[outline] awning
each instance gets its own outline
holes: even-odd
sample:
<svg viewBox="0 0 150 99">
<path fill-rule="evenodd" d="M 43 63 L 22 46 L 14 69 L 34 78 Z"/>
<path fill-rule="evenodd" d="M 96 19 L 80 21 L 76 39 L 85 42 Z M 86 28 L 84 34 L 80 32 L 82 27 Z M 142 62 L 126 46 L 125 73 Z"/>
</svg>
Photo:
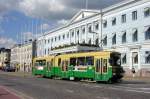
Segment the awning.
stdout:
<svg viewBox="0 0 150 99">
<path fill-rule="evenodd" d="M 134 28 L 132 31 L 132 33 L 135 33 L 137 30 L 137 28 Z"/>
<path fill-rule="evenodd" d="M 148 31 L 149 28 L 150 30 L 150 26 L 146 26 L 148 27 L 145 27 L 144 31 L 146 31 L 144 32 Z"/>
<path fill-rule="evenodd" d="M 150 51 L 147 53 L 145 53 L 145 57 L 148 57 L 150 55 Z"/>
<path fill-rule="evenodd" d="M 112 19 L 112 21 L 116 19 L 114 16 Z"/>
<path fill-rule="evenodd" d="M 150 8 L 148 7 L 144 9 L 144 11 L 148 11 Z"/>
<path fill-rule="evenodd" d="M 108 36 L 106 34 L 102 36 L 102 40 L 103 39 Z"/>
<path fill-rule="evenodd" d="M 133 55 L 132 56 L 133 58 L 137 56 L 138 54 L 139 53 L 135 52 L 131 54 Z"/>
<path fill-rule="evenodd" d="M 112 33 L 112 37 L 110 38 L 113 38 L 116 34 L 117 33 Z"/>
<path fill-rule="evenodd" d="M 122 31 L 123 32 L 121 32 L 123 36 L 125 32 L 126 34 L 126 31 Z"/>
<path fill-rule="evenodd" d="M 122 58 L 126 56 L 126 53 L 122 53 L 121 55 L 121 59 Z"/>
<path fill-rule="evenodd" d="M 103 24 L 107 22 L 106 20 L 103 20 Z"/>
</svg>

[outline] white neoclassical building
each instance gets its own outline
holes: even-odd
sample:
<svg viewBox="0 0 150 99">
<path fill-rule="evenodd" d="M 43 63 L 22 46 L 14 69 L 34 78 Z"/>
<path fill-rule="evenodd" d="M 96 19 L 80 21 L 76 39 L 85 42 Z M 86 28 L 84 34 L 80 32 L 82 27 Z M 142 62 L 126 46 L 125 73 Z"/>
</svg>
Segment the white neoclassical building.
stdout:
<svg viewBox="0 0 150 99">
<path fill-rule="evenodd" d="M 15 46 L 11 48 L 11 62 L 10 62 L 12 66 L 14 66 L 18 68 L 18 72 L 19 71 L 31 72 L 32 70 L 32 59 L 34 58 L 35 54 L 34 52 L 36 51 L 35 49 L 35 45 L 34 41 L 32 42 L 30 42 L 28 43 L 15 45 Z"/>
<path fill-rule="evenodd" d="M 100 10 L 82 10 L 75 15 L 70 21 L 69 23 L 61 27 L 48 32 L 37 39 L 37 57 L 50 55 L 51 54 L 61 53 L 68 52 L 91 50 L 101 50 L 99 49 L 108 50 L 118 51 L 120 52 L 122 57 L 121 56 L 122 65 L 126 71 L 126 75 L 131 75 L 131 68 L 135 68 L 137 77 L 138 76 L 149 76 L 150 78 L 150 0 L 127 0 L 111 6 Z"/>
</svg>

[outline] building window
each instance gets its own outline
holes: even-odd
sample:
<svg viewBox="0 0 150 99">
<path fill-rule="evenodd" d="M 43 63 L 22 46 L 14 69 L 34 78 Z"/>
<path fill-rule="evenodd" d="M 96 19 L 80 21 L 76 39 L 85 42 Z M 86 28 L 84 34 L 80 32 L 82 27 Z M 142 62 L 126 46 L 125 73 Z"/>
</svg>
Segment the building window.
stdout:
<svg viewBox="0 0 150 99">
<path fill-rule="evenodd" d="M 95 25 L 95 30 L 98 30 L 99 28 L 99 24 L 97 22 Z"/>
<path fill-rule="evenodd" d="M 91 45 L 91 39 L 89 39 L 88 44 Z"/>
<path fill-rule="evenodd" d="M 77 30 L 77 34 L 79 37 L 79 30 Z"/>
<path fill-rule="evenodd" d="M 150 16 L 150 8 L 148 7 L 144 9 L 144 16 L 146 17 Z"/>
<path fill-rule="evenodd" d="M 114 34 L 112 40 L 112 45 L 115 45 L 116 43 L 116 34 Z"/>
<path fill-rule="evenodd" d="M 50 43 L 50 39 L 48 39 L 48 43 Z"/>
<path fill-rule="evenodd" d="M 105 19 L 103 22 L 103 27 L 106 28 L 107 26 L 107 21 Z"/>
<path fill-rule="evenodd" d="M 99 39 L 97 38 L 95 41 L 95 45 L 97 45 L 98 47 L 99 43 Z"/>
<path fill-rule="evenodd" d="M 114 18 L 116 17 L 112 18 L 112 26 L 116 25 L 116 18 Z"/>
<path fill-rule="evenodd" d="M 122 54 L 121 57 L 122 55 L 122 64 L 126 64 L 127 60 L 126 58 L 126 54 Z"/>
<path fill-rule="evenodd" d="M 53 42 L 53 38 L 52 37 L 51 42 Z"/>
<path fill-rule="evenodd" d="M 47 42 L 45 38 L 45 40 L 45 45 Z"/>
<path fill-rule="evenodd" d="M 137 11 L 133 11 L 132 14 L 132 20 L 137 20 Z"/>
<path fill-rule="evenodd" d="M 150 51 L 146 51 L 145 54 L 145 62 L 146 64 L 150 64 Z"/>
<path fill-rule="evenodd" d="M 145 32 L 145 40 L 150 40 L 150 26 Z"/>
<path fill-rule="evenodd" d="M 45 48 L 45 56 L 47 52 L 46 53 L 47 50 Z"/>
<path fill-rule="evenodd" d="M 74 32 L 72 32 L 72 37 L 74 37 Z"/>
<path fill-rule="evenodd" d="M 92 30 L 92 26 L 90 25 L 88 28 L 88 32 L 90 32 L 91 34 Z"/>
<path fill-rule="evenodd" d="M 86 27 L 82 28 L 82 33 L 85 34 L 85 28 Z"/>
<path fill-rule="evenodd" d="M 125 23 L 126 21 L 126 14 L 123 14 L 121 19 L 122 23 Z"/>
<path fill-rule="evenodd" d="M 61 40 L 61 36 L 59 36 L 59 40 Z"/>
<path fill-rule="evenodd" d="M 133 57 L 133 64 L 138 64 L 138 52 L 134 52 L 132 53 Z"/>
<path fill-rule="evenodd" d="M 126 43 L 126 31 L 122 36 L 122 43 Z"/>
<path fill-rule="evenodd" d="M 57 41 L 57 37 L 55 37 L 55 43 Z"/>
<path fill-rule="evenodd" d="M 105 36 L 105 38 L 103 40 L 103 45 L 106 46 L 107 46 L 107 36 Z"/>
<path fill-rule="evenodd" d="M 69 38 L 69 32 L 67 35 L 67 38 Z"/>
<path fill-rule="evenodd" d="M 65 33 L 63 36 L 63 39 L 65 39 Z"/>
<path fill-rule="evenodd" d="M 139 30 L 135 29 L 133 34 L 132 35 L 132 40 L 133 42 L 137 42 L 138 40 L 138 31 Z"/>
</svg>

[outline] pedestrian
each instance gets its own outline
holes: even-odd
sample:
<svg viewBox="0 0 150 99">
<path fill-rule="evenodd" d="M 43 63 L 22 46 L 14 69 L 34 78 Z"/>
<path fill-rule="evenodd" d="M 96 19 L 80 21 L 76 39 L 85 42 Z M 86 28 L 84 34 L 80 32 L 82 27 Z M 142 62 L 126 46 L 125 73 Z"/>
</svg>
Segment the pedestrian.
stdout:
<svg viewBox="0 0 150 99">
<path fill-rule="evenodd" d="M 136 74 L 135 69 L 135 68 L 132 68 L 133 79 L 135 76 L 135 72 Z"/>
</svg>

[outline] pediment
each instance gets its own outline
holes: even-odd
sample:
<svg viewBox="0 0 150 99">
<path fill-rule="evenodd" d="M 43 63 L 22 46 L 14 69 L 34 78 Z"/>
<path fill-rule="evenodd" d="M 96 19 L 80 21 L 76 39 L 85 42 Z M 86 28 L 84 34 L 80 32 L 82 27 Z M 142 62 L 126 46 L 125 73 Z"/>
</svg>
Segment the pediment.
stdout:
<svg viewBox="0 0 150 99">
<path fill-rule="evenodd" d="M 83 19 L 94 15 L 99 13 L 101 11 L 95 10 L 82 10 L 80 11 L 73 17 L 69 23 L 69 24 L 79 21 Z"/>
</svg>

